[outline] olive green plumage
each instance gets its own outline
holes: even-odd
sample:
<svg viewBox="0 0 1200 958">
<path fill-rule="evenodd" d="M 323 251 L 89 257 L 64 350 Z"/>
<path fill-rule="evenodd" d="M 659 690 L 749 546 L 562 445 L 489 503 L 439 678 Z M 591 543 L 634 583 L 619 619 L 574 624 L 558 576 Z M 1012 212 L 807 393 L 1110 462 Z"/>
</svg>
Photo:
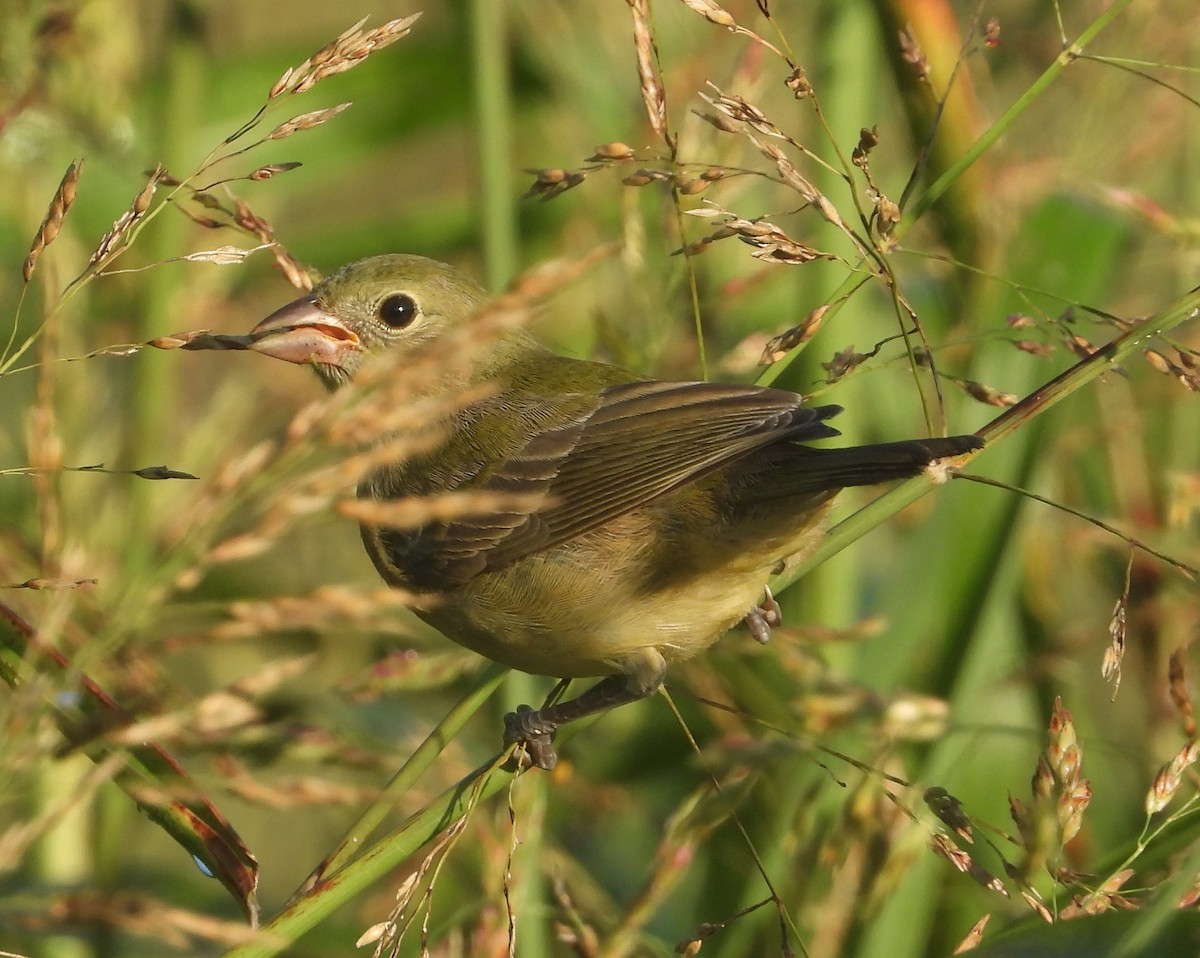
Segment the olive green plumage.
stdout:
<svg viewBox="0 0 1200 958">
<path fill-rule="evenodd" d="M 467 358 L 468 374 L 447 390 L 489 384 L 486 394 L 441 423 L 446 440 L 435 449 L 380 470 L 362 485 L 361 495 L 384 499 L 465 489 L 522 494 L 527 508 L 494 511 L 410 530 L 362 528 L 364 543 L 382 577 L 395 586 L 439 596 L 420 614 L 456 642 L 514 668 L 558 677 L 621 676 L 608 683 L 608 698 L 627 700 L 657 689 L 668 662 L 698 653 L 757 608 L 769 578 L 818 544 L 830 501 L 841 487 L 914 476 L 933 460 L 979 447 L 974 436 L 821 450 L 803 444 L 838 434 L 825 421 L 841 411 L 837 406 L 803 407 L 797 394 L 753 386 L 647 380 L 618 367 L 557 356 L 522 332 L 512 332 Z M 449 266 L 416 256 L 388 254 L 338 269 L 309 296 L 264 319 L 255 332 L 273 330 L 256 348 L 294 362 L 311 362 L 330 387 L 352 377 L 366 356 L 383 350 L 395 356 L 395 376 L 425 343 L 459 329 L 487 301 L 483 290 Z M 538 730 L 523 726 L 512 738 L 535 738 Z"/>
</svg>

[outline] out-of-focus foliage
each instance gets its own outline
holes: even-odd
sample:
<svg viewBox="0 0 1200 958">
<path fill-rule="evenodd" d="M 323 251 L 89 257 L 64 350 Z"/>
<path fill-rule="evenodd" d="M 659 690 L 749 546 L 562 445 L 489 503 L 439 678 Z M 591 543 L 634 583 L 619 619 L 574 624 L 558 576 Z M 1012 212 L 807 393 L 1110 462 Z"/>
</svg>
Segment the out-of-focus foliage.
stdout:
<svg viewBox="0 0 1200 958">
<path fill-rule="evenodd" d="M 157 164 L 181 180 L 254 115 L 279 77 L 368 13 L 365 31 L 419 9 L 399 0 L 344 10 L 332 4 L 84 0 L 0 6 L 0 424 L 0 768 L 0 951 L 32 955 L 217 954 L 245 939 L 239 907 L 134 800 L 124 760 L 151 739 L 170 751 L 260 864 L 262 918 L 269 920 L 481 671 L 478 660 L 418 625 L 378 584 L 351 521 L 338 516 L 326 420 L 294 418 L 323 395 L 314 377 L 246 353 L 101 349 L 200 328 L 237 335 L 295 294 L 266 248 L 233 265 L 180 259 L 199 251 L 260 246 L 267 227 L 298 262 L 321 272 L 370 253 L 405 250 L 448 260 L 495 282 L 547 258 L 579 259 L 610 242 L 616 251 L 546 302 L 537 330 L 561 349 L 673 377 L 752 379 L 768 341 L 792 328 L 803 346 L 765 375 L 847 409 L 837 423 L 852 441 L 974 430 L 1140 318 L 1161 311 L 1196 285 L 1200 13 L 1192 2 L 1112 3 L 787 2 L 431 3 L 406 37 L 302 92 L 277 95 L 257 132 L 222 148 L 231 153 L 292 117 L 354 101 L 344 113 L 225 161 L 191 182 L 208 200 L 161 180 L 118 259 L 64 293 L 117 220 L 137 205 Z M 1188 936 L 1162 914 L 1197 894 L 1190 693 L 1200 615 L 1195 581 L 1092 523 L 1002 490 L 953 481 L 811 573 L 783 596 L 787 627 L 761 648 L 739 631 L 668 677 L 672 700 L 701 748 L 697 754 L 663 698 L 637 704 L 576 732 L 554 776 L 529 775 L 473 810 L 464 829 L 349 900 L 288 953 L 338 954 L 391 911 L 407 877 L 419 874 L 405 953 L 419 953 L 423 915 L 434 955 L 502 953 L 514 922 L 518 954 L 660 955 L 682 946 L 720 955 L 779 953 L 782 926 L 794 952 L 822 955 L 947 955 L 988 914 L 983 940 L 1025 923 L 1136 903 L 1134 927 Z M 1188 323 L 995 445 L 969 471 L 1028 487 L 1196 567 L 1200 494 L 1196 323 Z M 501 713 L 547 693 L 549 681 L 513 677 L 394 805 L 410 815 L 497 750 Z M 83 157 L 73 203 L 39 230 L 68 164 Z M 953 166 L 995 122 L 1003 133 L 967 171 Z M 120 719 L 83 689 L 84 673 L 129 713 Z M 129 472 L 159 465 L 200 477 L 156 482 Z M 646 99 L 662 94 L 667 140 L 647 119 Z M 49 239 L 27 284 L 20 269 L 37 235 Z M 1096 36 L 1047 76 L 1068 43 L 1096 26 Z M 950 188 L 913 219 L 942 176 Z"/>
</svg>

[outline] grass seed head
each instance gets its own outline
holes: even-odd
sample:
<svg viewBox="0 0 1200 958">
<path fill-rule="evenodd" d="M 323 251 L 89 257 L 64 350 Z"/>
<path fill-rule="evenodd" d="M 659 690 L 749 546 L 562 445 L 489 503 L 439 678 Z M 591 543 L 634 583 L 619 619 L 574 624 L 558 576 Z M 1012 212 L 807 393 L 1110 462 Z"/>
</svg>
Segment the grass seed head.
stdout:
<svg viewBox="0 0 1200 958">
<path fill-rule="evenodd" d="M 54 195 L 41 224 L 33 240 L 22 270 L 23 279 L 27 283 L 31 278 L 41 253 L 57 236 L 68 212 L 76 196 L 83 160 L 71 161 Z"/>
</svg>

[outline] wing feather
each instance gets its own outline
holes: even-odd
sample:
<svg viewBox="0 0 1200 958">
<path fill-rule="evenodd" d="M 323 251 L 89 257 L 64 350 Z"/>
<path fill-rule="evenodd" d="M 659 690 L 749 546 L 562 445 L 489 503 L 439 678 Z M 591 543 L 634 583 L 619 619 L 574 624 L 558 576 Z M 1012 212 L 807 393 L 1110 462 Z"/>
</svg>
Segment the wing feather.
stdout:
<svg viewBox="0 0 1200 958">
<path fill-rule="evenodd" d="M 841 412 L 838 406 L 802 407 L 799 395 L 762 387 L 696 382 L 641 381 L 610 386 L 600 393 L 594 406 L 564 423 L 535 433 L 519 451 L 495 467 L 475 485 L 482 490 L 530 494 L 538 503 L 528 511 L 480 514 L 426 527 L 416 535 L 377 533 L 384 548 L 393 553 L 404 542 L 413 552 L 405 576 L 416 585 L 439 583 L 443 589 L 576 537 L 760 448 L 784 440 L 813 440 L 838 434 L 823 421 Z"/>
</svg>

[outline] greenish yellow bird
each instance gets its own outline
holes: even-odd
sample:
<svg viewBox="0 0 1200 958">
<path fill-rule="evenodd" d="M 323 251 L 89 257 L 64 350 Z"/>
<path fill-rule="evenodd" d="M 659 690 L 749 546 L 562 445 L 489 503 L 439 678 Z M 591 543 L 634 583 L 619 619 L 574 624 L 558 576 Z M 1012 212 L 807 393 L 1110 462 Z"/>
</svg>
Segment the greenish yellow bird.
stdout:
<svg viewBox="0 0 1200 958">
<path fill-rule="evenodd" d="M 535 710 L 525 705 L 506 716 L 505 742 L 523 742 L 537 766 L 554 767 L 553 731 L 562 723 L 644 697 L 659 689 L 669 662 L 694 656 L 743 619 L 763 641 L 778 612 L 766 589 L 768 579 L 811 551 L 820 540 L 831 501 L 841 488 L 915 476 L 937 459 L 960 455 L 983 446 L 975 435 L 817 450 L 803 443 L 838 435 L 825 421 L 842 411 L 835 405 L 808 407 L 792 392 L 749 385 L 651 380 L 611 365 L 558 356 L 518 329 L 467 358 L 468 372 L 446 388 L 489 387 L 443 423 L 445 440 L 438 448 L 379 470 L 360 484 L 359 495 L 384 500 L 462 490 L 523 494 L 528 508 L 496 510 L 400 530 L 362 525 L 362 539 L 377 570 L 389 584 L 438 599 L 416 612 L 459 645 L 521 671 L 561 678 L 604 677 L 577 698 Z M 311 365 L 331 389 L 349 380 L 373 352 L 395 354 L 398 376 L 426 343 L 468 324 L 488 299 L 482 288 L 448 265 L 411 254 L 375 256 L 347 265 L 255 327 L 256 350 L 286 361 Z"/>
</svg>

